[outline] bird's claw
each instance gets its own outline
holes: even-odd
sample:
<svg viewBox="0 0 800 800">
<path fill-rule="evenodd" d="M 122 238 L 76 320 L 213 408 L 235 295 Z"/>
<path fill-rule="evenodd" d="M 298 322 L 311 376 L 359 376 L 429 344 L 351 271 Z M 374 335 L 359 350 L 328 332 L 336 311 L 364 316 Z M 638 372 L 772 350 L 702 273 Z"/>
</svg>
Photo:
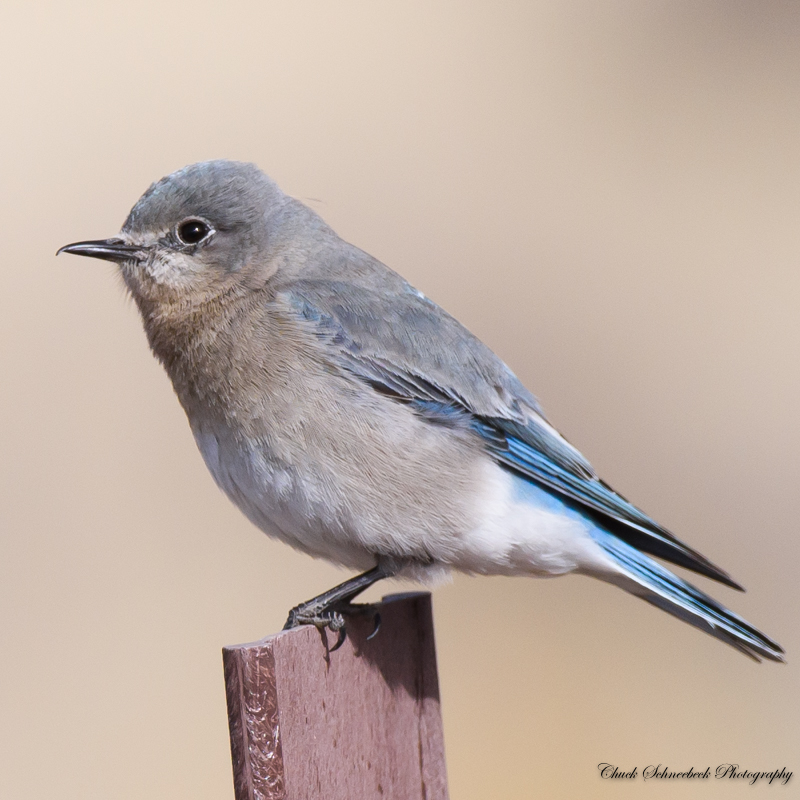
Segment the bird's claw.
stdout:
<svg viewBox="0 0 800 800">
<path fill-rule="evenodd" d="M 381 616 L 379 612 L 375 612 L 373 619 L 373 629 L 371 633 L 366 637 L 367 641 L 372 640 L 376 636 L 380 629 L 381 625 Z"/>
<path fill-rule="evenodd" d="M 347 637 L 347 629 L 344 624 L 338 631 L 338 635 L 336 644 L 331 648 L 330 647 L 329 652 L 334 652 L 340 648 L 344 644 Z"/>
</svg>

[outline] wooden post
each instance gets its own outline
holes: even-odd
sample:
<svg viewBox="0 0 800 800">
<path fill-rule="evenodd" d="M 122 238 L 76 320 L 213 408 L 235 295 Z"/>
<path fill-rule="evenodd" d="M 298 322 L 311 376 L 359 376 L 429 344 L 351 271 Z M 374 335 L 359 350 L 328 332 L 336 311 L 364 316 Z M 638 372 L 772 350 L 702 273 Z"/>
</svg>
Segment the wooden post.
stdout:
<svg viewBox="0 0 800 800">
<path fill-rule="evenodd" d="M 272 635 L 259 642 L 225 648 L 223 652 L 236 800 L 401 800 L 448 800 L 430 595 L 424 592 L 385 597 L 379 607 L 382 623 L 376 637 L 366 640 L 372 629 L 372 618 L 348 618 L 348 637 L 342 648 L 330 653 L 337 635 L 306 626 Z"/>
</svg>

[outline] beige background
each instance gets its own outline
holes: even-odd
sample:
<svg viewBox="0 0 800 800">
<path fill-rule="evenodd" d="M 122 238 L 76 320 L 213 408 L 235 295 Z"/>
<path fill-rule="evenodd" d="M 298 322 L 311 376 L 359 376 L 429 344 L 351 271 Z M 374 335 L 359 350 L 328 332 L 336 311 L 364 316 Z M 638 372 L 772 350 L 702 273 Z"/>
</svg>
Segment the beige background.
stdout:
<svg viewBox="0 0 800 800">
<path fill-rule="evenodd" d="M 259 534 L 217 490 L 205 470 L 167 380 L 148 352 L 136 313 L 108 264 L 52 254 L 67 241 L 113 235 L 148 183 L 189 162 L 218 156 L 256 161 L 290 193 L 307 200 L 343 235 L 398 270 L 493 346 L 539 396 L 557 426 L 588 455 L 609 482 L 745 583 L 747 596 L 698 581 L 787 647 L 789 666 L 761 665 L 617 590 L 578 577 L 552 581 L 460 578 L 434 595 L 452 798 L 753 797 L 752 791 L 788 797 L 800 786 L 800 647 L 797 525 L 800 253 L 800 5 L 792 2 L 238 2 L 36 3 L 5 0 L 0 11 L 2 220 L 0 499 L 0 796 L 78 798 L 232 798 L 220 648 L 276 630 L 288 608 L 345 576 Z M 605 760 L 629 769 L 659 762 L 675 769 L 737 762 L 747 769 L 787 768 L 796 772 L 789 787 L 602 782 L 595 766 Z"/>
</svg>

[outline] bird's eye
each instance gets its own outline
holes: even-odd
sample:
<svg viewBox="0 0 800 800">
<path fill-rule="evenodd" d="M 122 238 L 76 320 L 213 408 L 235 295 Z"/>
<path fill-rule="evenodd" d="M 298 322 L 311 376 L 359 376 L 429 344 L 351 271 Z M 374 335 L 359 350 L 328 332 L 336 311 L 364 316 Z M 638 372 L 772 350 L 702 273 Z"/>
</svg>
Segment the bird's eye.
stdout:
<svg viewBox="0 0 800 800">
<path fill-rule="evenodd" d="M 199 243 L 211 233 L 211 227 L 205 222 L 198 219 L 188 219 L 179 224 L 176 231 L 178 237 L 183 243 L 191 245 Z"/>
</svg>

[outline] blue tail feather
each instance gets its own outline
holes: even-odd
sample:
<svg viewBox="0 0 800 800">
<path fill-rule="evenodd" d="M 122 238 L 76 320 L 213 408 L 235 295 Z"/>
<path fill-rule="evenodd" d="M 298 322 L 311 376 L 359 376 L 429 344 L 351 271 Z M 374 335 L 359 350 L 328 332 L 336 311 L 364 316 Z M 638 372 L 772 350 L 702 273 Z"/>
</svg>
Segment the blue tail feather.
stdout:
<svg viewBox="0 0 800 800">
<path fill-rule="evenodd" d="M 757 660 L 761 657 L 776 661 L 783 661 L 783 649 L 740 617 L 725 608 L 712 598 L 675 575 L 644 554 L 612 534 L 596 526 L 589 533 L 594 539 L 638 588 L 624 587 L 656 606 L 701 629 Z"/>
</svg>

